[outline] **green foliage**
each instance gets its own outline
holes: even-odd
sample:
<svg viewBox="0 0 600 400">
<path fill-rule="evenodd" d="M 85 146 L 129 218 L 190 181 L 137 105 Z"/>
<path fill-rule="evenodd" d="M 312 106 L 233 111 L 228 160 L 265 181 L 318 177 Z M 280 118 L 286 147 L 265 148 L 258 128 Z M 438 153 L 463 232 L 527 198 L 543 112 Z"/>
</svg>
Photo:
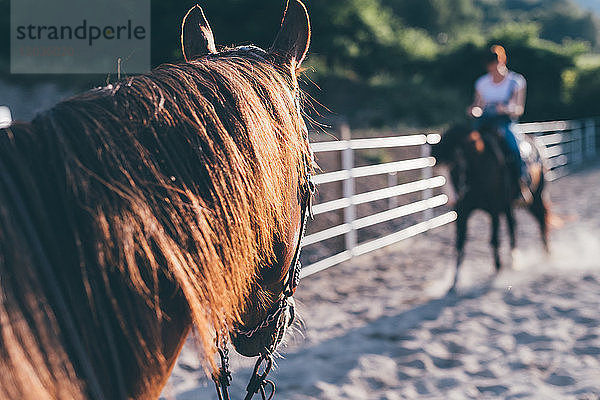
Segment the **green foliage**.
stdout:
<svg viewBox="0 0 600 400">
<path fill-rule="evenodd" d="M 598 17 L 581 10 L 569 0 L 306 0 L 311 18 L 313 34 L 304 87 L 315 100 L 331 109 L 318 108 L 324 119 L 343 115 L 355 125 L 378 126 L 397 124 L 434 125 L 463 117 L 466 106 L 472 101 L 474 80 L 485 72 L 481 59 L 491 44 L 500 43 L 507 48 L 510 68 L 525 75 L 529 84 L 525 119 L 550 119 L 580 115 L 582 110 L 597 113 L 585 104 L 593 104 L 597 97 L 599 56 L 588 56 L 600 44 Z M 278 29 L 285 0 L 203 0 L 201 4 L 213 29 L 218 46 L 252 43 L 268 49 Z M 152 65 L 181 61 L 180 26 L 183 15 L 198 0 L 151 0 Z M 0 53 L 0 73 L 5 79 L 37 82 L 45 77 L 35 78 L 8 76 L 9 0 L 0 0 L 0 40 L 4 41 Z M 94 84 L 100 84 L 107 77 L 94 77 Z M 68 77 L 68 82 L 79 82 Z"/>
<path fill-rule="evenodd" d="M 502 42 L 505 46 L 509 46 L 513 44 L 533 44 L 538 40 L 539 36 L 540 27 L 538 24 L 531 22 L 527 23 L 507 22 L 508 23 L 503 23 L 496 26 L 491 31 L 489 35 L 489 41 L 494 42 Z"/>
<path fill-rule="evenodd" d="M 450 33 L 456 32 L 465 28 L 464 26 L 475 25 L 481 20 L 482 16 L 481 10 L 475 7 L 473 0 L 388 0 L 389 5 L 399 17 L 405 25 L 423 29 L 435 35 L 441 32 Z"/>
<path fill-rule="evenodd" d="M 363 4 L 347 0 L 340 2 L 313 2 L 321 15 L 315 24 L 315 37 L 322 21 L 329 21 L 330 34 L 342 48 L 333 49 L 325 56 L 329 62 L 324 63 L 320 53 L 315 68 L 321 72 L 310 76 L 322 90 L 309 89 L 311 95 L 330 107 L 337 114 L 346 115 L 355 125 L 392 125 L 397 122 L 432 125 L 462 118 L 467 105 L 472 101 L 474 80 L 485 72 L 482 57 L 491 44 L 500 43 L 508 50 L 510 68 L 525 75 L 529 83 L 525 120 L 565 118 L 573 115 L 574 79 L 569 83 L 567 71 L 577 70 L 576 59 L 596 45 L 598 32 L 596 18 L 579 10 L 569 0 L 484 0 L 475 2 L 470 0 L 384 0 L 364 2 L 366 10 L 361 11 Z M 377 32 L 373 20 L 378 28 L 388 33 L 387 38 L 396 37 L 392 43 L 370 32 Z M 360 12 L 369 12 L 372 17 L 367 24 L 364 19 L 351 19 L 347 15 L 364 15 Z M 566 19 L 564 25 L 555 22 L 562 16 Z M 378 14 L 372 13 L 374 7 L 381 7 Z M 359 7 L 351 11 L 347 7 Z"/>
<path fill-rule="evenodd" d="M 573 101 L 568 105 L 570 106 L 569 115 L 575 117 L 581 117 L 598 116 L 598 102 L 600 98 L 600 67 L 593 68 L 582 70 L 574 77 L 574 81 L 570 89 L 569 97 Z"/>
<path fill-rule="evenodd" d="M 599 25 L 597 21 L 591 13 L 587 13 L 583 14 L 566 11 L 562 12 L 558 10 L 552 10 L 549 12 L 545 13 L 539 18 L 540 24 L 542 28 L 540 34 L 541 38 L 556 42 L 561 42 L 566 38 L 584 41 L 595 47 L 598 43 L 598 31 Z"/>
</svg>

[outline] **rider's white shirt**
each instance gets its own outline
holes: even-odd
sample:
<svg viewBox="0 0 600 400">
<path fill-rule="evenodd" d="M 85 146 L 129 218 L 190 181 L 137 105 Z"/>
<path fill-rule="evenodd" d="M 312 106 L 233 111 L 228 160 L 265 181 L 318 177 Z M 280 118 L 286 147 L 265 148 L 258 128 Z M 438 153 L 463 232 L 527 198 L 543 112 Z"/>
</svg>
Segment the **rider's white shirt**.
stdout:
<svg viewBox="0 0 600 400">
<path fill-rule="evenodd" d="M 514 93 L 518 90 L 526 87 L 526 79 L 521 75 L 510 70 L 506 77 L 501 82 L 497 83 L 493 82 L 492 76 L 488 73 L 478 78 L 475 84 L 475 88 L 480 95 L 485 104 L 496 104 L 500 103 L 507 104 Z"/>
</svg>

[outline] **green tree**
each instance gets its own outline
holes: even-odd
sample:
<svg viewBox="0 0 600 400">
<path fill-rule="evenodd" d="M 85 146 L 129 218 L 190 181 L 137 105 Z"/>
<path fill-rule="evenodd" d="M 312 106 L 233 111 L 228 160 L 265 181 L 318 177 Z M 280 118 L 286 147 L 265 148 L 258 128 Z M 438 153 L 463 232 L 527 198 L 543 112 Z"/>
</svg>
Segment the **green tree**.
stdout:
<svg viewBox="0 0 600 400">
<path fill-rule="evenodd" d="M 558 43 L 560 43 L 566 39 L 581 40 L 588 42 L 595 48 L 598 43 L 598 37 L 599 25 L 597 19 L 589 12 L 584 14 L 566 11 L 555 10 L 542 14 L 539 20 L 541 27 L 540 37 Z"/>
<path fill-rule="evenodd" d="M 570 105 L 570 116 L 582 118 L 583 117 L 594 117 L 599 115 L 598 103 L 600 99 L 600 66 L 592 69 L 587 69 L 579 72 L 576 77 L 575 82 L 569 97 L 573 99 Z"/>
<path fill-rule="evenodd" d="M 480 24 L 482 17 L 482 13 L 480 9 L 475 6 L 473 0 L 388 0 L 387 3 L 392 9 L 401 19 L 405 25 L 413 27 L 421 28 L 435 35 L 439 33 L 454 33 L 462 30 L 467 26 L 474 26 Z"/>
</svg>

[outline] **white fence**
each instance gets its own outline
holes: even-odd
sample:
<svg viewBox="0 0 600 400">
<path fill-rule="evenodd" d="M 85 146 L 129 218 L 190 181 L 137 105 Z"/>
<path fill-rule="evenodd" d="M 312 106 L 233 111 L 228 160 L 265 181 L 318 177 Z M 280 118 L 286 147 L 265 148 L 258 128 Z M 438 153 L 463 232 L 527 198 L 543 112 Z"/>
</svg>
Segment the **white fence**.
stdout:
<svg viewBox="0 0 600 400">
<path fill-rule="evenodd" d="M 547 175 L 547 180 L 555 180 L 567 174 L 570 170 L 579 166 L 587 159 L 596 157 L 598 142 L 597 137 L 599 132 L 597 119 L 590 118 L 585 120 L 557 121 L 516 124 L 516 132 L 535 136 L 537 142 L 544 151 L 544 156 L 549 173 Z"/>
<path fill-rule="evenodd" d="M 356 256 L 364 254 L 456 220 L 456 213 L 452 211 L 433 217 L 433 209 L 447 203 L 448 197 L 444 194 L 433 196 L 433 189 L 441 187 L 447 182 L 443 176 L 433 176 L 432 168 L 435 164 L 435 159 L 430 156 L 430 145 L 439 142 L 440 134 L 424 134 L 368 139 L 348 139 L 349 132 L 347 127 L 343 127 L 341 133 L 347 139 L 331 142 L 312 143 L 312 149 L 317 154 L 327 152 L 341 152 L 342 170 L 327 172 L 314 176 L 315 184 L 342 182 L 342 198 L 314 205 L 313 210 L 316 215 L 343 209 L 343 223 L 306 236 L 303 241 L 303 246 L 308 246 L 329 239 L 343 235 L 345 239 L 345 250 L 302 268 L 301 276 L 307 276 L 323 270 Z M 356 167 L 354 161 L 355 151 L 360 150 L 393 147 L 417 147 L 420 157 L 411 159 L 366 166 Z M 364 243 L 357 243 L 357 230 L 417 213 L 421 213 L 420 222 L 396 232 Z M 389 187 L 362 193 L 355 193 L 355 178 L 386 174 L 394 177 L 397 172 L 420 170 L 420 179 L 411 182 L 400 184 L 390 183 Z M 393 200 L 398 196 L 420 193 L 420 200 L 356 219 L 356 206 L 361 204 L 390 198 L 390 204 L 394 204 Z"/>
<path fill-rule="evenodd" d="M 311 144 L 314 153 L 341 152 L 341 170 L 321 173 L 313 177 L 316 184 L 342 182 L 342 198 L 313 205 L 314 215 L 343 210 L 343 223 L 306 235 L 302 243 L 306 247 L 339 236 L 344 236 L 344 250 L 302 268 L 301 276 L 308 276 L 358 256 L 449 223 L 456 219 L 456 212 L 450 211 L 434 217 L 433 209 L 446 204 L 449 198 L 444 194 L 433 196 L 433 189 L 441 187 L 447 183 L 443 176 L 433 176 L 434 157 L 430 157 L 430 145 L 439 142 L 440 134 L 423 134 L 367 139 L 350 139 L 349 127 L 341 127 L 342 140 L 316 143 Z M 528 123 L 517 124 L 515 130 L 520 133 L 532 135 L 543 150 L 549 172 L 546 179 L 554 180 L 568 173 L 570 169 L 583 163 L 585 159 L 595 157 L 597 152 L 599 130 L 597 119 Z M 420 157 L 416 158 L 360 167 L 355 166 L 355 151 L 359 150 L 410 146 L 419 148 Z M 419 169 L 421 179 L 399 185 L 390 183 L 387 188 L 357 194 L 355 190 L 355 178 L 394 173 Z M 357 243 L 357 230 L 417 213 L 421 213 L 420 222 L 396 232 L 364 243 Z M 392 207 L 388 210 L 356 219 L 356 205 L 389 198 L 392 205 L 397 197 L 413 193 L 421 193 L 420 200 L 408 204 Z"/>
</svg>

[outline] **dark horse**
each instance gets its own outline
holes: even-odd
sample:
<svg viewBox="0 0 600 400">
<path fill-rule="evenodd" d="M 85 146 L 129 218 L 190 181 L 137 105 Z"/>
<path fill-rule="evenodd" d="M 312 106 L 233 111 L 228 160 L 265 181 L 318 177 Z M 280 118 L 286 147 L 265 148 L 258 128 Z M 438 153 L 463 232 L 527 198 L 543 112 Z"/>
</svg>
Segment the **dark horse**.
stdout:
<svg viewBox="0 0 600 400">
<path fill-rule="evenodd" d="M 253 46 L 216 49 L 210 27 L 198 5 L 188 12 L 182 27 L 182 42 L 186 63 L 160 66 L 151 72 L 84 93 L 63 102 L 28 123 L 16 123 L 0 132 L 0 399 L 145 399 L 158 398 L 192 325 L 196 326 L 207 373 L 215 372 L 216 338 L 232 341 L 238 351 L 249 356 L 272 354 L 293 317 L 292 295 L 297 282 L 293 274 L 304 217 L 312 163 L 301 109 L 296 74 L 308 49 L 310 31 L 307 10 L 298 0 L 289 1 L 279 34 L 268 52 Z"/>
<path fill-rule="evenodd" d="M 511 250 L 516 247 L 514 209 L 515 203 L 521 194 L 516 172 L 511 167 L 514 163 L 509 162 L 507 149 L 495 123 L 483 124 L 478 130 L 471 129 L 469 124 L 457 124 L 444 133 L 440 142 L 432 147 L 432 155 L 441 163 L 450 166 L 451 180 L 458 197 L 456 205 L 457 217 L 457 231 L 456 242 L 457 256 L 456 271 L 452 291 L 455 287 L 458 279 L 458 271 L 464 257 L 464 248 L 467 235 L 467 222 L 470 215 L 477 208 L 489 213 L 491 217 L 491 243 L 493 247 L 496 272 L 502 267 L 499 252 L 499 222 L 501 214 L 505 214 L 510 238 Z M 532 140 L 524 137 L 521 143 L 523 157 L 526 162 L 531 181 L 529 189 L 533 197 L 526 206 L 539 223 L 544 247 L 548 249 L 548 228 L 547 224 L 548 208 L 543 197 L 544 183 L 544 171 L 540 154 Z"/>
</svg>

